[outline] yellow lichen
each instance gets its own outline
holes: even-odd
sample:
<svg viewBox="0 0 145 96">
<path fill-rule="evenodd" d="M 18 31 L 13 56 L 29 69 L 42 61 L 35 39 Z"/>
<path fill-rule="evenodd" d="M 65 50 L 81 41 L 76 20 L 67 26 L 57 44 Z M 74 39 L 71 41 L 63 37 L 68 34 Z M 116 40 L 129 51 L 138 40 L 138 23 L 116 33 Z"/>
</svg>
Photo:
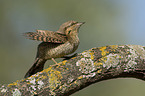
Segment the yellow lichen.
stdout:
<svg viewBox="0 0 145 96">
<path fill-rule="evenodd" d="M 82 79 L 83 77 L 84 76 L 79 76 L 78 79 Z"/>
<path fill-rule="evenodd" d="M 102 56 L 106 56 L 107 53 L 110 53 L 106 50 L 106 46 L 100 48 L 101 54 Z"/>
<path fill-rule="evenodd" d="M 59 71 L 54 71 L 54 75 L 55 73 L 57 77 L 61 79 L 62 77 L 61 72 Z"/>
<path fill-rule="evenodd" d="M 62 77 L 61 72 L 59 71 L 53 70 L 51 69 L 49 73 L 49 85 L 50 83 L 49 87 L 52 89 L 55 89 L 57 87 L 58 83 L 62 83 L 59 81 Z"/>
<path fill-rule="evenodd" d="M 43 75 L 43 79 L 46 79 L 48 77 L 44 76 Z"/>
<path fill-rule="evenodd" d="M 107 57 L 106 56 L 101 58 L 100 59 L 101 63 L 102 61 L 105 62 L 107 61 Z"/>
<path fill-rule="evenodd" d="M 51 70 L 52 70 L 52 66 L 49 67 L 49 68 L 42 70 L 47 73 Z"/>
<path fill-rule="evenodd" d="M 73 57 L 70 59 L 75 59 L 77 57 Z"/>
<path fill-rule="evenodd" d="M 94 58 L 94 53 L 92 52 L 89 53 L 91 56 L 92 61 Z"/>
<path fill-rule="evenodd" d="M 104 64 L 101 62 L 95 62 L 94 65 L 96 66 L 100 66 Z"/>
<path fill-rule="evenodd" d="M 77 81 L 74 81 L 74 84 L 77 84 Z"/>
<path fill-rule="evenodd" d="M 65 60 L 61 62 L 63 64 L 61 65 L 66 65 L 67 60 Z"/>
<path fill-rule="evenodd" d="M 14 86 L 18 84 L 18 79 L 17 81 L 10 84 L 8 84 L 8 87 Z"/>
<path fill-rule="evenodd" d="M 28 85 L 32 83 L 27 82 Z"/>
<path fill-rule="evenodd" d="M 64 87 L 60 86 L 59 89 L 62 89 Z"/>
<path fill-rule="evenodd" d="M 109 46 L 113 49 L 117 49 L 118 47 L 118 45 L 111 45 Z"/>
<path fill-rule="evenodd" d="M 52 89 L 55 89 L 57 86 L 56 85 L 61 82 L 58 81 L 58 80 L 57 76 L 55 74 L 51 73 L 51 75 L 49 77 L 49 85 L 50 83 L 49 87 Z"/>
<path fill-rule="evenodd" d="M 41 75 L 43 76 L 37 76 L 40 78 L 36 79 L 36 83 L 37 82 L 42 79 L 43 79 L 43 80 L 47 78 L 48 77 Z"/>
<path fill-rule="evenodd" d="M 102 69 L 101 69 L 97 71 L 97 73 L 101 73 L 102 71 Z"/>
</svg>

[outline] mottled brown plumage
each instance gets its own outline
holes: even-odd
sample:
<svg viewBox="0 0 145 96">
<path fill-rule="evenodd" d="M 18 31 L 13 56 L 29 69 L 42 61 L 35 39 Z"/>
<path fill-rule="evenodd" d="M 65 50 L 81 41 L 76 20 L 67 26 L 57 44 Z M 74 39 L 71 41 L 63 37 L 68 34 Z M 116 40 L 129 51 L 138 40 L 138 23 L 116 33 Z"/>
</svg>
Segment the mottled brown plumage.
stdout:
<svg viewBox="0 0 145 96">
<path fill-rule="evenodd" d="M 36 59 L 33 65 L 26 74 L 25 77 L 26 78 L 38 72 L 43 70 L 44 63 L 48 60 L 51 59 L 55 62 L 55 60 L 53 59 L 58 58 L 65 57 L 67 55 L 72 53 L 78 48 L 79 42 L 78 34 L 78 30 L 83 23 L 74 21 L 68 21 L 60 26 L 59 30 L 55 32 L 51 31 L 43 30 L 37 30 L 37 32 L 28 32 L 24 34 L 28 39 L 36 40 L 40 41 L 44 41 L 38 45 L 37 56 L 36 54 Z"/>
<path fill-rule="evenodd" d="M 45 30 L 37 30 L 37 32 L 28 32 L 23 34 L 28 38 L 28 39 L 41 41 L 46 42 L 60 43 L 64 43 L 68 40 L 67 39 L 66 35 L 58 32 L 56 32 Z"/>
</svg>

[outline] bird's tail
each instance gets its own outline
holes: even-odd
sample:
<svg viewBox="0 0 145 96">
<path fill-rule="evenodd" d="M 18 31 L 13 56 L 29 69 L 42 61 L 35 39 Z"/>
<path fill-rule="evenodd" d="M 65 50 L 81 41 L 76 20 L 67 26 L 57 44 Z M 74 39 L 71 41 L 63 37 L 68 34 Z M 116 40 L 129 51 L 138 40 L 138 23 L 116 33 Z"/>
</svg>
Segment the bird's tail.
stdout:
<svg viewBox="0 0 145 96">
<path fill-rule="evenodd" d="M 30 77 L 32 75 L 43 70 L 44 65 L 46 61 L 46 60 L 38 58 L 37 57 L 33 65 L 28 71 L 25 75 L 24 78 Z"/>
</svg>

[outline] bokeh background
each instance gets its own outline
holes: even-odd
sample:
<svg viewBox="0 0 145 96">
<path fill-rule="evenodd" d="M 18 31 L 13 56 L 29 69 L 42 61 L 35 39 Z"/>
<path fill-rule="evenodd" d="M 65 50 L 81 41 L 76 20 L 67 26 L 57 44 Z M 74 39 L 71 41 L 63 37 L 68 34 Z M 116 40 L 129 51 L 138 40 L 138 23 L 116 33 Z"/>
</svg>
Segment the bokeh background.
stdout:
<svg viewBox="0 0 145 96">
<path fill-rule="evenodd" d="M 56 31 L 62 23 L 67 21 L 72 20 L 83 22 L 87 22 L 82 26 L 81 26 L 79 35 L 80 41 L 80 45 L 77 51 L 79 53 L 94 47 L 98 47 L 107 45 L 132 44 L 141 45 L 145 46 L 145 0 L 0 0 L 0 84 L 6 84 L 14 82 L 14 81 L 22 79 L 27 71 L 33 64 L 36 53 L 37 45 L 41 42 L 26 39 L 21 35 L 25 32 L 35 31 L 36 29 L 49 30 Z M 114 79 L 100 82 L 92 85 L 72 95 L 73 96 L 145 96 L 145 85 L 144 81 L 132 78 L 128 78 L 124 79 L 120 78 L 118 79 Z M 52 61 L 47 61 L 46 67 L 53 63 Z M 56 60 L 60 61 L 61 59 Z"/>
</svg>

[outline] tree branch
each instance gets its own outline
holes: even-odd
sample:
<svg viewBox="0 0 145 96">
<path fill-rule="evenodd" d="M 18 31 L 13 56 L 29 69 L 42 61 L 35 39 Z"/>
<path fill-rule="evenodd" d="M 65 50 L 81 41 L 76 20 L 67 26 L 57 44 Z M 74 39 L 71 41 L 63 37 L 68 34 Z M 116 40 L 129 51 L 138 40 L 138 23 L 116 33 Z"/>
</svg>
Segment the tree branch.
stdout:
<svg viewBox="0 0 145 96">
<path fill-rule="evenodd" d="M 144 46 L 136 45 L 120 45 L 122 46 L 114 45 L 109 45 L 111 46 L 106 46 L 97 48 L 93 48 L 89 50 L 87 50 L 68 60 L 63 61 L 58 64 L 60 65 L 54 65 L 28 78 L 21 80 L 19 80 L 10 84 L 1 85 L 0 88 L 0 95 L 3 96 L 3 95 L 7 96 L 11 95 L 15 96 L 24 95 L 30 96 L 31 95 L 44 95 L 42 96 L 55 95 L 59 96 L 61 95 L 66 96 L 64 95 L 69 95 L 93 83 L 109 79 L 123 77 L 130 77 L 137 78 L 143 80 L 145 80 L 145 48 Z"/>
</svg>

